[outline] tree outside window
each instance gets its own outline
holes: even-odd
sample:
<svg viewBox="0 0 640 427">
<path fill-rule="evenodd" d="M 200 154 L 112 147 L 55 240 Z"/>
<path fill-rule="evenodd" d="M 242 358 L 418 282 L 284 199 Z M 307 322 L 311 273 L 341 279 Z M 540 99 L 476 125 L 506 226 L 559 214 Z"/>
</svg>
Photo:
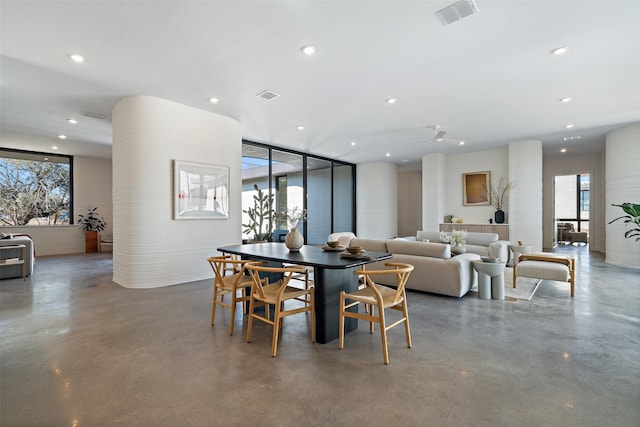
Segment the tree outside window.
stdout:
<svg viewBox="0 0 640 427">
<path fill-rule="evenodd" d="M 69 224 L 72 217 L 71 212 L 71 178 L 72 158 L 68 156 L 10 150 L 0 150 L 0 226 L 55 225 Z"/>
</svg>

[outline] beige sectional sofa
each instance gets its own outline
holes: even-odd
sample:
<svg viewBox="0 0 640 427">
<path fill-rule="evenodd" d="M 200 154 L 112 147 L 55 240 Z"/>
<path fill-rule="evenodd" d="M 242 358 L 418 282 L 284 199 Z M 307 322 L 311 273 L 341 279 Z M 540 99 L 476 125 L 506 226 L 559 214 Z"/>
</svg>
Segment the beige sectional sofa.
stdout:
<svg viewBox="0 0 640 427">
<path fill-rule="evenodd" d="M 499 240 L 498 233 L 467 232 L 465 247 L 468 253 L 474 253 L 484 257 L 490 256 L 498 258 L 502 262 L 508 262 L 510 256 L 509 241 Z M 440 242 L 440 232 L 422 231 L 418 231 L 415 240 L 420 241 L 428 240 L 431 242 Z M 404 238 L 407 239 L 414 239 L 412 238 Z"/>
<path fill-rule="evenodd" d="M 420 241 L 410 241 L 403 239 L 395 239 L 379 240 L 354 238 L 350 242 L 350 246 L 362 246 L 366 251 L 385 252 L 393 254 L 392 262 L 398 262 L 409 263 L 415 267 L 406 285 L 407 289 L 410 289 L 457 297 L 463 297 L 477 282 L 477 273 L 473 270 L 471 260 L 480 260 L 480 254 L 468 253 L 451 257 L 450 245 L 438 243 L 427 243 Z M 394 285 L 393 276 L 381 276 L 380 284 Z M 384 268 L 384 263 L 388 261 L 367 264 L 366 269 L 373 269 Z"/>
</svg>

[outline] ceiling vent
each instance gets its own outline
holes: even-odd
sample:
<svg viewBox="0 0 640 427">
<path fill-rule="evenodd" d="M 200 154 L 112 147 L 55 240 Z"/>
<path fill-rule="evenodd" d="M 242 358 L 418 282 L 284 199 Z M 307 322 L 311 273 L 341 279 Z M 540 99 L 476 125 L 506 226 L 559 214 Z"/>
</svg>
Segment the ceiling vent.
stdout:
<svg viewBox="0 0 640 427">
<path fill-rule="evenodd" d="M 466 17 L 474 14 L 479 12 L 478 8 L 474 0 L 462 0 L 441 10 L 436 13 L 438 17 L 443 25 L 447 25 L 455 22 Z"/>
<path fill-rule="evenodd" d="M 281 96 L 280 95 L 274 92 L 267 90 L 264 91 L 256 95 L 259 98 L 269 101 L 279 96 Z"/>
<path fill-rule="evenodd" d="M 81 114 L 82 115 L 84 116 L 102 120 L 105 119 L 105 115 L 97 113 L 82 111 Z"/>
</svg>

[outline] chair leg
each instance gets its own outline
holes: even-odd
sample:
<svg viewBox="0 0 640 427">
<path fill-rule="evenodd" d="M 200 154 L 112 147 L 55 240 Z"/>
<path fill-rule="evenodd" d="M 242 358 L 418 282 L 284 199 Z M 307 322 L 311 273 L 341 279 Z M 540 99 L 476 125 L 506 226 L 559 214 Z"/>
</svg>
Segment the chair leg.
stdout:
<svg viewBox="0 0 640 427">
<path fill-rule="evenodd" d="M 378 307 L 380 316 L 379 316 L 381 335 L 384 363 L 387 364 L 389 363 L 388 348 L 387 341 L 386 326 L 384 313 L 384 309 Z"/>
<path fill-rule="evenodd" d="M 279 331 L 281 327 L 281 320 L 280 316 L 281 312 L 280 308 L 280 304 L 276 304 L 275 309 L 273 329 L 272 344 L 272 357 L 276 357 L 277 353 L 277 349 L 278 341 Z"/>
<path fill-rule="evenodd" d="M 250 300 L 250 305 L 248 318 L 247 335 L 247 342 L 250 343 L 251 341 L 252 325 L 253 321 L 254 303 L 253 295 Z"/>
<path fill-rule="evenodd" d="M 344 317 L 345 296 L 345 292 L 341 290 L 340 294 L 340 298 L 339 327 L 339 344 L 338 348 L 343 350 L 344 346 L 344 321 L 345 315 Z"/>
<path fill-rule="evenodd" d="M 235 315 L 237 303 L 237 297 L 236 292 L 235 290 L 231 298 L 230 318 L 229 333 L 230 336 L 233 335 L 234 329 L 235 319 Z"/>
<path fill-rule="evenodd" d="M 375 316 L 375 307 L 373 304 L 369 305 L 368 304 L 364 306 L 367 307 L 369 307 L 368 312 L 370 315 L 371 316 Z M 374 323 L 373 321 L 369 321 L 369 331 L 372 335 L 374 332 Z M 378 308 L 380 314 L 380 309 L 378 306 Z"/>
<path fill-rule="evenodd" d="M 216 308 L 217 304 L 218 290 L 217 286 L 214 285 L 214 288 L 212 302 L 211 322 L 211 325 L 215 325 L 215 320 Z"/>
<path fill-rule="evenodd" d="M 411 338 L 409 321 L 407 303 L 406 299 L 406 295 L 405 294 L 404 299 L 402 306 L 402 312 L 404 317 L 405 329 L 408 349 L 412 347 L 412 343 Z"/>
</svg>

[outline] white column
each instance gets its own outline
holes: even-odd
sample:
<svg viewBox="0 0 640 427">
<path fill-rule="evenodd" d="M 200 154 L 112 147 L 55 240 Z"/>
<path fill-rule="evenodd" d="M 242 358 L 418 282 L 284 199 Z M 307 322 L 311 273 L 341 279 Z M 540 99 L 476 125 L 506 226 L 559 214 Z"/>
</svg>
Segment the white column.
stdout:
<svg viewBox="0 0 640 427">
<path fill-rule="evenodd" d="M 356 235 L 361 238 L 371 238 L 382 239 L 397 236 L 397 167 L 394 163 L 372 162 L 357 165 L 357 230 Z"/>
<path fill-rule="evenodd" d="M 606 233 L 606 262 L 612 264 L 634 268 L 640 268 L 640 241 L 636 242 L 635 238 L 625 239 L 624 234 L 628 229 L 638 227 L 631 224 L 624 224 L 621 219 L 611 224 L 607 222 L 625 214 L 621 208 L 612 206 L 612 204 L 621 204 L 626 202 L 640 204 L 640 124 L 611 131 L 606 137 L 606 202 L 605 211 Z"/>
<path fill-rule="evenodd" d="M 429 231 L 438 231 L 440 223 L 444 221 L 446 202 L 446 156 L 439 153 L 423 156 L 422 163 L 422 230 Z"/>
<path fill-rule="evenodd" d="M 509 143 L 509 175 L 508 180 L 516 182 L 516 186 L 509 191 L 508 212 L 507 221 L 509 225 L 509 237 L 511 242 L 523 241 L 527 245 L 531 245 L 534 251 L 541 251 L 543 235 L 542 230 L 542 220 L 543 216 L 542 201 L 543 167 L 542 145 L 541 141 L 522 141 Z"/>
<path fill-rule="evenodd" d="M 238 123 L 226 117 L 156 98 L 141 96 L 123 98 L 113 110 L 113 191 L 114 227 L 113 280 L 122 286 L 134 288 L 151 288 L 204 279 L 213 276 L 206 257 L 217 254 L 216 247 L 241 242 L 241 131 Z M 179 221 L 173 220 L 173 159 L 229 167 L 229 219 Z"/>
</svg>

